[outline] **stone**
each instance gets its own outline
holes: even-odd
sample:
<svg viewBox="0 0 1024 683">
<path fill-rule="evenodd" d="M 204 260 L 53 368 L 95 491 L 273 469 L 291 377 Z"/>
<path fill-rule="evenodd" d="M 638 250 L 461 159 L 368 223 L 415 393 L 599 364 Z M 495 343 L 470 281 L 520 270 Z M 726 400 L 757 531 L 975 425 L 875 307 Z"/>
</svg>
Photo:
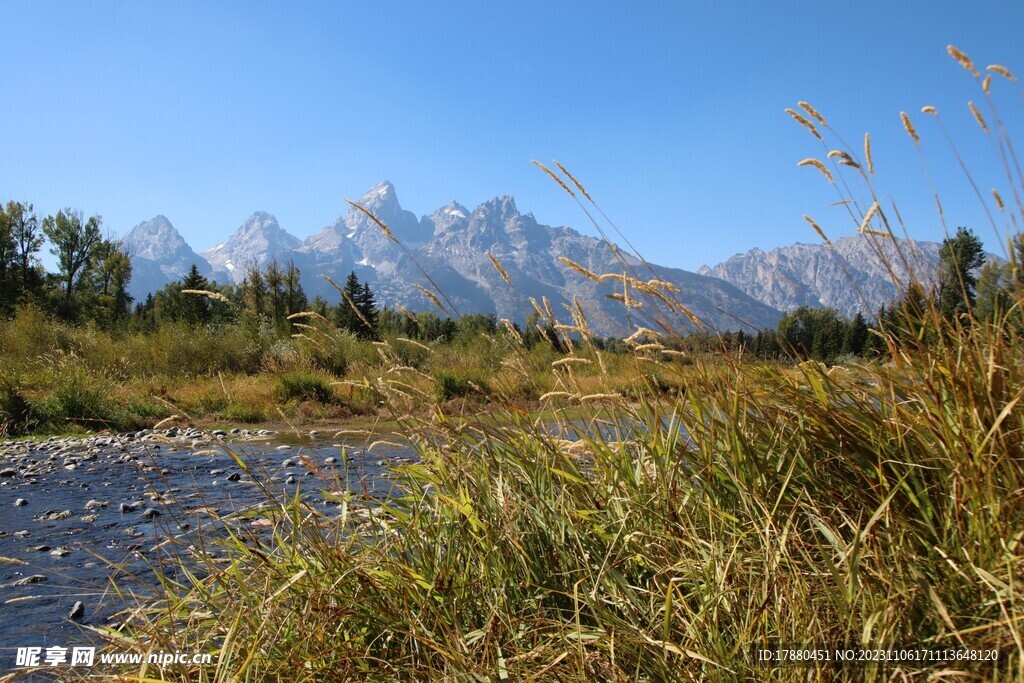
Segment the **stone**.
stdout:
<svg viewBox="0 0 1024 683">
<path fill-rule="evenodd" d="M 141 513 L 141 517 L 147 519 L 152 519 L 157 517 L 162 513 L 154 508 L 148 508 Z"/>
<path fill-rule="evenodd" d="M 10 585 L 15 586 L 24 586 L 47 581 L 47 576 L 40 574 L 36 574 L 17 580 Z"/>
<path fill-rule="evenodd" d="M 27 500 L 23 498 L 19 498 L 15 500 L 14 506 L 19 507 L 24 506 L 28 504 Z"/>
<path fill-rule="evenodd" d="M 87 511 L 92 511 L 100 509 L 109 506 L 109 501 L 90 500 L 86 504 L 84 508 Z"/>
<path fill-rule="evenodd" d="M 241 477 L 240 473 L 234 472 L 227 476 L 227 480 L 230 481 L 239 481 Z"/>
</svg>

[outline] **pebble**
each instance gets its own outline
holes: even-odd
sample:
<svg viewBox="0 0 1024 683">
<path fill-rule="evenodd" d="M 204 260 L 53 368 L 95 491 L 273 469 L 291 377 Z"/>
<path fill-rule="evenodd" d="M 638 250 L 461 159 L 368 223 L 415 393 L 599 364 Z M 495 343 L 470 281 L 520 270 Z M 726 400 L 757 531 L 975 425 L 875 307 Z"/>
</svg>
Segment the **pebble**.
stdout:
<svg viewBox="0 0 1024 683">
<path fill-rule="evenodd" d="M 240 480 L 241 476 L 239 473 L 235 472 L 228 475 L 226 479 L 229 481 L 236 481 Z"/>
<path fill-rule="evenodd" d="M 10 468 L 5 468 L 0 471 L 0 477 L 6 478 L 15 477 L 18 473 L 16 469 Z"/>
<path fill-rule="evenodd" d="M 18 507 L 28 505 L 28 501 L 23 498 L 19 498 L 15 500 L 14 506 Z"/>
<path fill-rule="evenodd" d="M 146 519 L 152 519 L 157 517 L 160 515 L 160 511 L 153 508 L 147 508 L 140 516 Z"/>
<path fill-rule="evenodd" d="M 275 448 L 275 450 L 280 451 L 282 451 L 291 450 L 291 446 L 287 445 L 280 445 Z M 10 476 L 14 476 L 13 473 L 12 475 L 8 475 Z"/>
<path fill-rule="evenodd" d="M 68 616 L 71 619 L 77 621 L 83 617 L 85 612 L 84 605 L 81 601 L 76 601 L 73 606 Z"/>
<path fill-rule="evenodd" d="M 57 557 L 64 557 L 68 555 L 72 552 L 67 546 L 61 546 L 50 551 L 50 555 Z"/>
<path fill-rule="evenodd" d="M 90 500 L 86 504 L 84 508 L 87 511 L 92 511 L 109 506 L 109 501 Z"/>
<path fill-rule="evenodd" d="M 213 469 L 209 472 L 211 476 L 216 476 L 224 473 L 226 471 L 223 469 Z"/>
</svg>

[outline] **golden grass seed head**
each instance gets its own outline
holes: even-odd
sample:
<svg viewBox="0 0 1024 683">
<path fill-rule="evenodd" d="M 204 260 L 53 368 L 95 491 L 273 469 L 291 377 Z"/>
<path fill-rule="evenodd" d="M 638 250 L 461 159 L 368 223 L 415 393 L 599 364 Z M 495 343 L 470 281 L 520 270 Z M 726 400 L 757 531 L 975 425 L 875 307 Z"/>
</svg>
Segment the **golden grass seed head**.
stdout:
<svg viewBox="0 0 1024 683">
<path fill-rule="evenodd" d="M 592 203 L 595 202 L 579 181 L 559 162 L 555 159 L 554 163 L 573 183 L 582 194 Z"/>
<path fill-rule="evenodd" d="M 1000 211 L 1005 211 L 1005 206 L 1001 196 L 995 188 L 993 188 L 992 193 Z"/>
<path fill-rule="evenodd" d="M 1017 79 L 1012 72 L 1004 66 L 1000 65 L 993 64 L 988 66 L 987 70 L 994 72 L 1013 82 L 1017 81 Z"/>
<path fill-rule="evenodd" d="M 860 165 L 853 160 L 848 153 L 838 150 L 833 150 L 828 153 L 828 158 L 838 158 L 838 163 L 859 169 Z"/>
<path fill-rule="evenodd" d="M 832 175 L 822 162 L 813 158 L 809 158 L 803 160 L 797 164 L 800 167 L 809 165 L 814 167 L 821 171 L 825 175 L 829 182 L 835 184 Z"/>
<path fill-rule="evenodd" d="M 967 70 L 976 74 L 973 62 L 967 55 L 954 46 L 950 44 L 947 48 L 948 53 L 955 59 Z"/>
<path fill-rule="evenodd" d="M 987 125 L 980 112 L 974 104 L 973 102 L 969 101 L 968 105 L 974 117 L 983 130 L 987 133 L 990 131 Z"/>
<path fill-rule="evenodd" d="M 916 145 L 920 146 L 920 139 L 909 117 L 906 112 L 900 112 L 900 114 L 904 128 Z"/>
<path fill-rule="evenodd" d="M 487 255 L 490 260 L 506 283 L 512 285 L 508 274 L 500 262 L 488 251 Z"/>
<path fill-rule="evenodd" d="M 559 257 L 559 260 L 566 265 L 583 276 L 597 282 L 601 282 L 601 279 L 594 273 L 588 269 L 566 257 Z"/>
<path fill-rule="evenodd" d="M 801 101 L 797 104 L 807 112 L 810 116 L 816 120 L 822 125 L 827 127 L 827 123 L 823 116 L 817 111 L 806 101 Z"/>
<path fill-rule="evenodd" d="M 537 160 L 531 160 L 531 162 L 543 171 L 564 189 L 570 196 L 575 197 L 575 193 L 569 188 L 567 184 L 545 165 Z"/>
<path fill-rule="evenodd" d="M 864 147 L 865 157 L 867 164 L 869 173 L 873 175 L 874 171 L 873 164 L 873 160 L 871 152 L 870 136 L 869 133 L 865 133 L 864 142 Z"/>
<path fill-rule="evenodd" d="M 199 295 L 210 299 L 220 301 L 224 303 L 231 303 L 230 300 L 221 293 L 208 290 L 201 290 L 183 289 L 180 293 L 187 294 Z"/>
<path fill-rule="evenodd" d="M 983 91 L 987 96 L 990 92 L 991 76 L 990 74 L 986 75 L 982 82 L 982 87 Z"/>
<path fill-rule="evenodd" d="M 788 107 L 785 111 L 799 123 L 808 129 L 814 136 L 820 140 L 824 140 L 812 123 L 795 111 L 789 108 Z"/>
<path fill-rule="evenodd" d="M 813 228 L 822 239 L 827 245 L 831 246 L 831 242 L 827 236 L 815 221 L 804 213 L 803 217 Z"/>
<path fill-rule="evenodd" d="M 870 222 L 878 212 L 880 208 L 879 204 L 876 200 L 865 215 L 859 228 L 859 232 L 865 232 L 868 228 Z"/>
<path fill-rule="evenodd" d="M 937 111 L 935 107 L 930 105 L 922 107 L 921 112 L 925 114 L 928 114 L 933 116 L 937 116 Z"/>
</svg>

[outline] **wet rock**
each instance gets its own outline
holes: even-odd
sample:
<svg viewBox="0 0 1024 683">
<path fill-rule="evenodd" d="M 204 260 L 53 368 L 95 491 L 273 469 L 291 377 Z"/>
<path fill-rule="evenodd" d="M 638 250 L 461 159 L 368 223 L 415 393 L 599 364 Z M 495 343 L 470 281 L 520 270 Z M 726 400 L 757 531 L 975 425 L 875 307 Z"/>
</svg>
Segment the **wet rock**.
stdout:
<svg viewBox="0 0 1024 683">
<path fill-rule="evenodd" d="M 239 481 L 241 477 L 240 473 L 235 472 L 227 476 L 227 480 L 230 481 Z"/>
<path fill-rule="evenodd" d="M 210 471 L 210 476 L 215 476 L 223 474 L 226 471 L 223 469 L 214 469 Z"/>
<path fill-rule="evenodd" d="M 82 522 L 86 523 L 90 523 L 94 522 L 98 519 L 99 515 L 95 514 L 83 516 L 79 518 Z"/>
<path fill-rule="evenodd" d="M 129 505 L 124 503 L 120 503 L 118 507 L 120 513 L 126 513 L 132 510 L 132 509 Z"/>
<path fill-rule="evenodd" d="M 36 574 L 17 580 L 10 585 L 15 586 L 24 586 L 47 581 L 47 576 L 40 574 Z"/>
<path fill-rule="evenodd" d="M 87 511 L 93 511 L 109 506 L 109 501 L 90 500 L 86 504 L 84 508 Z"/>
<path fill-rule="evenodd" d="M 295 459 L 291 458 L 284 460 L 282 464 L 283 467 L 288 467 L 295 466 L 297 462 Z"/>
<path fill-rule="evenodd" d="M 24 538 L 31 536 L 31 533 L 27 530 L 23 530 L 16 532 L 13 534 L 15 537 Z"/>
<path fill-rule="evenodd" d="M 5 468 L 0 471 L 0 477 L 5 478 L 9 478 L 17 476 L 18 473 L 16 469 L 12 468 Z"/>
<path fill-rule="evenodd" d="M 41 552 L 46 552 L 51 550 L 51 546 L 47 545 L 40 545 L 31 548 L 32 551 Z"/>
<path fill-rule="evenodd" d="M 23 498 L 19 498 L 15 500 L 14 506 L 18 507 L 28 505 L 28 501 Z"/>
<path fill-rule="evenodd" d="M 81 601 L 76 601 L 73 606 L 68 616 L 71 619 L 77 621 L 83 617 L 85 612 L 84 605 Z"/>
<path fill-rule="evenodd" d="M 153 519 L 157 517 L 161 514 L 160 511 L 154 508 L 148 508 L 142 512 L 140 516 L 145 519 Z"/>
<path fill-rule="evenodd" d="M 40 516 L 34 519 L 34 521 L 55 521 L 65 519 L 71 516 L 71 510 L 65 510 L 63 511 L 49 511 L 45 512 Z"/>
<path fill-rule="evenodd" d="M 60 547 L 53 549 L 50 553 L 51 556 L 60 557 L 65 557 L 72 553 L 71 549 L 66 546 L 60 546 Z"/>
<path fill-rule="evenodd" d="M 328 464 L 332 464 L 336 462 L 337 462 L 337 458 L 333 456 L 331 456 L 324 459 L 324 462 Z"/>
</svg>

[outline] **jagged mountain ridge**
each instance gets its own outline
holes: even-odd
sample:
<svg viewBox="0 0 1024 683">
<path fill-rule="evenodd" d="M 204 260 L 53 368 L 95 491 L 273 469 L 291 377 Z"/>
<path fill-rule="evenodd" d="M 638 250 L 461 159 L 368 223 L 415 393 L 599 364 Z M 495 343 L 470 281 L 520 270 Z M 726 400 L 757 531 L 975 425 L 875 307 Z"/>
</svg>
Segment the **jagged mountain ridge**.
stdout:
<svg viewBox="0 0 1024 683">
<path fill-rule="evenodd" d="M 708 325 L 721 330 L 775 326 L 780 312 L 759 302 L 724 281 L 677 269 L 643 264 L 601 240 L 581 234 L 571 228 L 544 226 L 531 213 L 521 214 L 512 197 L 504 196 L 483 203 L 471 211 L 455 201 L 420 219 L 400 206 L 394 186 L 385 180 L 363 195 L 358 202 L 385 225 L 401 245 L 390 238 L 369 215 L 352 207 L 319 232 L 302 241 L 284 231 L 270 214 L 255 213 L 224 242 L 196 257 L 198 265 L 219 282 L 241 283 L 249 264 L 265 265 L 272 257 L 283 263 L 291 259 L 301 270 L 303 287 L 310 297 L 318 294 L 334 302 L 340 298 L 322 274 L 341 284 L 351 270 L 371 284 L 381 305 L 401 306 L 414 311 L 435 309 L 416 285 L 434 290 L 425 273 L 447 297 L 445 304 L 450 313 L 495 313 L 521 323 L 533 309 L 531 297 L 539 302 L 546 298 L 557 315 L 569 322 L 565 307 L 578 300 L 591 326 L 599 334 L 628 334 L 635 323 L 651 326 L 642 309 L 632 309 L 629 321 L 622 303 L 605 296 L 622 290 L 613 280 L 599 285 L 559 261 L 564 256 L 598 274 L 633 270 L 641 280 L 654 278 L 673 283 L 681 291 L 675 296 Z M 507 284 L 487 256 L 489 252 L 502 263 L 512 283 Z M 170 243 L 184 242 L 176 232 L 162 237 Z M 669 322 L 680 330 L 684 326 L 675 318 Z M 155 246 L 150 253 L 159 254 L 161 247 Z"/>
<path fill-rule="evenodd" d="M 699 274 L 719 278 L 734 285 L 758 301 L 784 312 L 803 306 L 836 308 L 842 316 L 851 317 L 858 313 L 871 314 L 898 298 L 901 292 L 893 280 L 893 275 L 902 283 L 910 282 L 911 270 L 919 281 L 930 284 L 936 281 L 941 243 L 906 239 L 890 240 L 857 234 L 833 240 L 832 245 L 799 243 L 766 251 L 757 248 L 735 255 L 713 267 L 701 266 Z M 994 254 L 986 254 L 986 259 L 999 259 Z"/>
<path fill-rule="evenodd" d="M 196 254 L 165 216 L 158 215 L 135 226 L 119 241 L 132 259 L 133 269 L 128 291 L 136 301 L 174 281 L 181 278 L 194 263 L 202 274 L 208 277 L 213 275 L 214 270 L 204 258 Z"/>
</svg>

